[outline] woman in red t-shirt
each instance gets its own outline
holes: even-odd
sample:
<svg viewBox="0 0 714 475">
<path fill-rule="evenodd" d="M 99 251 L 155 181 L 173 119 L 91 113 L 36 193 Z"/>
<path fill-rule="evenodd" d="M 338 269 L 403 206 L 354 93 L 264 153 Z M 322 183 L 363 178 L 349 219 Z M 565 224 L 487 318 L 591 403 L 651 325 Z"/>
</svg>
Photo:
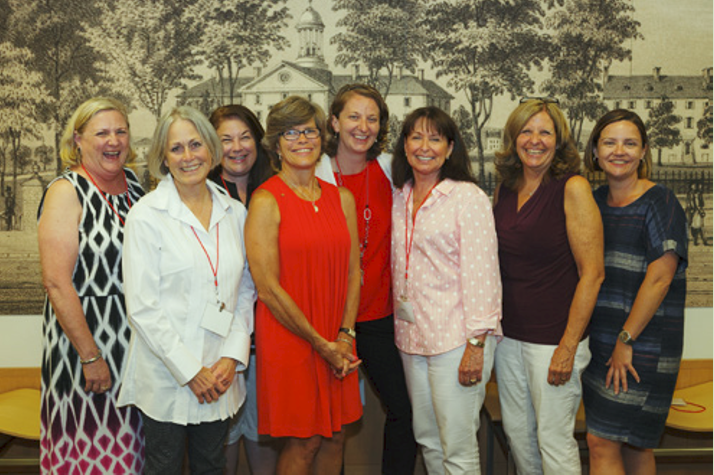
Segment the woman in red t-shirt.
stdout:
<svg viewBox="0 0 714 475">
<path fill-rule="evenodd" d="M 394 329 L 390 264 L 391 211 L 392 204 L 391 154 L 382 154 L 388 135 L 389 112 L 385 101 L 375 88 L 362 84 L 347 84 L 339 90 L 332 103 L 327 124 L 328 138 L 326 146 L 326 154 L 318 165 L 317 176 L 351 191 L 356 201 L 360 251 L 361 285 L 360 302 L 356 326 L 351 337 L 356 336 L 356 349 L 366 374 L 387 411 L 384 433 L 382 474 L 413 474 L 417 449 L 412 428 L 412 413 L 400 358 L 394 342 Z"/>
</svg>

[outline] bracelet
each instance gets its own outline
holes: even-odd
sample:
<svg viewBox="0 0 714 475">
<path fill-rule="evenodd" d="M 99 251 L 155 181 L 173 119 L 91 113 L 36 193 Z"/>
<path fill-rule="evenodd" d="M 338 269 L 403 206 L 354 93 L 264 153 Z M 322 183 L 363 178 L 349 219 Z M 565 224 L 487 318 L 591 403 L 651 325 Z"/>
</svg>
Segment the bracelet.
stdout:
<svg viewBox="0 0 714 475">
<path fill-rule="evenodd" d="M 102 358 L 102 354 L 100 350 L 97 350 L 97 354 L 93 357 L 86 360 L 82 360 L 80 357 L 80 363 L 81 365 L 85 365 L 90 364 Z"/>
<path fill-rule="evenodd" d="M 343 342 L 352 345 L 352 341 L 348 340 L 344 338 L 338 338 L 334 341 L 339 342 Z"/>
</svg>

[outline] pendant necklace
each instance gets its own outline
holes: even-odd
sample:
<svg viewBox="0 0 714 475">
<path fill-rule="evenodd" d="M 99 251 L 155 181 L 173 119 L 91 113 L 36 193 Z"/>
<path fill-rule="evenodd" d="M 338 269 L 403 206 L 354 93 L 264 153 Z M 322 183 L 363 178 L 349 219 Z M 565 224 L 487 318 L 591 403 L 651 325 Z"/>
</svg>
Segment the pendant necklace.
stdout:
<svg viewBox="0 0 714 475">
<path fill-rule="evenodd" d="M 310 202 L 316 214 L 320 210 L 316 204 L 316 200 L 320 197 L 313 199 L 309 198 L 301 192 L 297 186 L 288 179 L 285 173 L 280 173 L 281 177 L 286 184 L 295 192 L 297 196 L 306 201 Z M 313 177 L 310 188 L 313 193 L 314 197 L 314 186 L 318 181 Z"/>
</svg>

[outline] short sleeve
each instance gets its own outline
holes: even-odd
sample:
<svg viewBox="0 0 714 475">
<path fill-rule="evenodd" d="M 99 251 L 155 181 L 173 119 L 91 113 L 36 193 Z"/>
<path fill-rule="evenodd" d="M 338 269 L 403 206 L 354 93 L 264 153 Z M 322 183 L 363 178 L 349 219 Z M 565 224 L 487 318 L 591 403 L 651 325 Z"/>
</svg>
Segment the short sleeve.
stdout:
<svg viewBox="0 0 714 475">
<path fill-rule="evenodd" d="M 647 262 L 650 263 L 660 258 L 668 251 L 674 251 L 680 258 L 677 273 L 684 272 L 688 264 L 688 238 L 686 218 L 680 203 L 672 191 L 662 186 L 662 192 L 657 194 L 651 203 L 646 215 L 646 254 Z"/>
</svg>

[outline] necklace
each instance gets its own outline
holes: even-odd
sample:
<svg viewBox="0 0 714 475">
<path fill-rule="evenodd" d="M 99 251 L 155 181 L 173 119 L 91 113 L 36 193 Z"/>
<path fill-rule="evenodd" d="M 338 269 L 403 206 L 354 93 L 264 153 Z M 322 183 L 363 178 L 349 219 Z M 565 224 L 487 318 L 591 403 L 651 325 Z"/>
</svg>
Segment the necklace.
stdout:
<svg viewBox="0 0 714 475">
<path fill-rule="evenodd" d="M 316 200 L 320 198 L 319 197 L 311 199 L 304 194 L 299 190 L 298 186 L 293 183 L 287 177 L 285 173 L 279 173 L 284 182 L 302 199 L 310 202 L 316 214 L 320 210 L 316 204 Z M 313 179 L 310 185 L 310 189 L 314 197 L 315 194 L 315 185 L 319 186 L 317 184 L 317 180 L 313 177 Z"/>
<path fill-rule="evenodd" d="M 92 176 L 81 162 L 81 166 L 90 179 L 90 180 L 97 189 L 114 214 L 115 214 L 123 226 L 124 224 L 124 220 L 112 204 L 108 199 L 103 191 L 95 181 Z M 124 182 L 126 189 L 126 194 L 128 207 L 131 208 L 132 205 L 125 173 L 123 173 Z"/>
<path fill-rule="evenodd" d="M 368 243 L 370 227 L 370 223 L 372 216 L 372 212 L 369 206 L 369 163 L 366 164 L 365 189 L 365 206 L 363 212 L 363 218 L 365 222 L 364 235 L 359 245 L 360 249 L 360 261 L 361 281 L 361 285 L 364 286 L 364 256 Z M 343 174 L 337 157 L 335 157 L 335 161 L 338 170 L 337 175 L 337 180 L 340 187 L 344 187 L 343 178 Z"/>
</svg>

